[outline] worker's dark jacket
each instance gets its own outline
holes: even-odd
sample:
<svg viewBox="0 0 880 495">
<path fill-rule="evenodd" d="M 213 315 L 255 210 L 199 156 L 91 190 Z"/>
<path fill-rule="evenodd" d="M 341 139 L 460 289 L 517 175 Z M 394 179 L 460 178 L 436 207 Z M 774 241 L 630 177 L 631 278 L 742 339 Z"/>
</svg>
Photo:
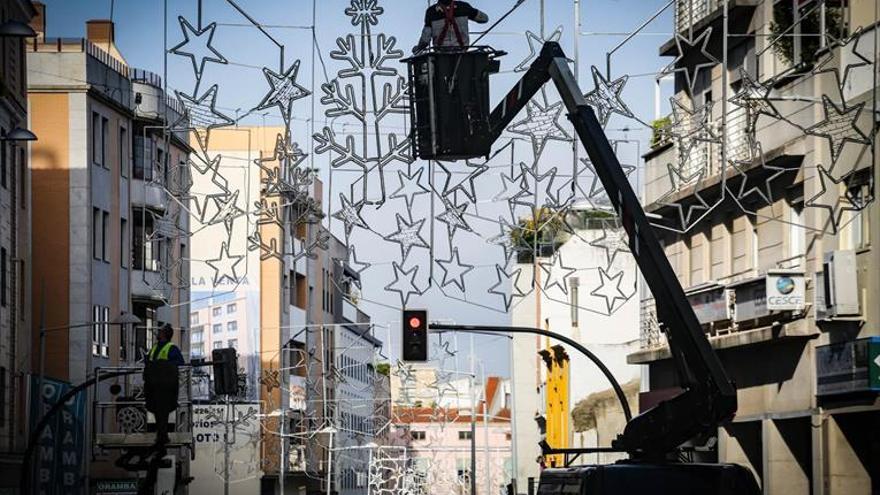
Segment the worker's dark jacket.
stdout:
<svg viewBox="0 0 880 495">
<path fill-rule="evenodd" d="M 488 16 L 465 1 L 454 1 L 451 7 L 438 3 L 428 7 L 425 16 L 425 23 L 419 43 L 417 47 L 422 48 L 426 47 L 432 42 L 435 47 L 460 48 L 470 45 L 469 28 L 469 21 L 484 23 L 488 21 Z M 449 17 L 453 18 L 452 22 L 448 21 Z M 453 12 L 447 12 L 451 8 Z"/>
<path fill-rule="evenodd" d="M 178 376 L 178 366 L 183 365 L 184 361 L 182 354 L 177 346 L 170 342 L 158 344 L 152 348 L 146 359 L 144 374 L 144 392 L 147 410 L 156 414 L 167 414 L 177 409 L 178 389 L 179 385 Z"/>
</svg>

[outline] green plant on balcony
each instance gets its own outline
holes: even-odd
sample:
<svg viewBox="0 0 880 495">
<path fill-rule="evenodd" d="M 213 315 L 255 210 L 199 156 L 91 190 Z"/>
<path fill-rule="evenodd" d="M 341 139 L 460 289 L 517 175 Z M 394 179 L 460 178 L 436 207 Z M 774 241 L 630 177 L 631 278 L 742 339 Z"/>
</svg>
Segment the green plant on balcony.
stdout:
<svg viewBox="0 0 880 495">
<path fill-rule="evenodd" d="M 806 15 L 800 19 L 799 27 L 799 34 L 796 35 L 796 29 L 794 25 L 794 12 L 793 3 L 788 0 L 784 0 L 774 4 L 773 15 L 773 20 L 770 24 L 771 35 L 774 42 L 773 47 L 774 51 L 785 63 L 795 66 L 802 64 L 813 64 L 816 60 L 821 44 L 821 7 L 813 8 L 808 6 Z M 847 34 L 842 18 L 840 7 L 825 5 L 825 35 L 838 40 Z M 800 45 L 800 59 L 796 61 L 795 50 L 798 41 Z"/>
<path fill-rule="evenodd" d="M 650 145 L 652 149 L 665 144 L 671 140 L 670 128 L 672 123 L 670 117 L 666 116 L 655 120 L 651 122 L 652 134 Z"/>
</svg>

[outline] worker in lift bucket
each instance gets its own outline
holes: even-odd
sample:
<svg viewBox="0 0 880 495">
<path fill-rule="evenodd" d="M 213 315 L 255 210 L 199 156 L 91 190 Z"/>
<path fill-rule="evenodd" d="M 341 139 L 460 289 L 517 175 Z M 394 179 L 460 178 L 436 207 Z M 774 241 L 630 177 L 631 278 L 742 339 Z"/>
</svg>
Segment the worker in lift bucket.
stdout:
<svg viewBox="0 0 880 495">
<path fill-rule="evenodd" d="M 154 414 L 156 419 L 156 446 L 163 447 L 169 441 L 168 432 L 169 415 L 178 408 L 178 367 L 185 364 L 181 351 L 172 341 L 174 331 L 170 324 L 166 324 L 159 330 L 157 342 L 145 358 L 144 383 L 145 406 L 147 410 Z"/>
<path fill-rule="evenodd" d="M 438 0 L 437 3 L 428 7 L 425 16 L 425 24 L 419 42 L 413 49 L 414 53 L 424 50 L 432 43 L 435 48 L 454 51 L 463 50 L 470 45 L 469 26 L 469 20 L 482 24 L 487 23 L 489 19 L 485 13 L 473 7 L 468 2 L 452 0 Z"/>
</svg>

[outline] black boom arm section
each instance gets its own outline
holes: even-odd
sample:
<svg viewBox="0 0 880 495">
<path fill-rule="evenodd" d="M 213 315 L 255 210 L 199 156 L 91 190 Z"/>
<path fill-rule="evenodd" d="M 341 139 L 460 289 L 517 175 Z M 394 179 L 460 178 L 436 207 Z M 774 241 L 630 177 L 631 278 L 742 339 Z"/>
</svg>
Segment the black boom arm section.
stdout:
<svg viewBox="0 0 880 495">
<path fill-rule="evenodd" d="M 672 356 L 684 380 L 682 393 L 633 418 L 614 445 L 636 456 L 656 457 L 666 455 L 694 436 L 713 432 L 715 428 L 732 418 L 737 408 L 736 389 L 706 337 L 637 197 L 592 109 L 587 104 L 568 65 L 564 52 L 558 43 L 547 42 L 540 55 L 523 77 L 491 113 L 489 121 L 490 138 L 494 142 L 544 84 L 552 80 L 566 105 L 568 116 L 629 237 L 629 247 L 649 288 L 657 301 L 658 320 L 666 336 Z"/>
</svg>

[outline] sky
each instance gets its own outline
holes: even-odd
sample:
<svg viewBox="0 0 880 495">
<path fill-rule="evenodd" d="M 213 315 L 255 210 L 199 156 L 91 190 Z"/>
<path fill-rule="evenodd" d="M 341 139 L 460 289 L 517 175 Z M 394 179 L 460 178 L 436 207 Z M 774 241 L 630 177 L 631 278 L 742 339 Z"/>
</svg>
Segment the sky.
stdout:
<svg viewBox="0 0 880 495">
<path fill-rule="evenodd" d="M 315 154 L 315 142 L 308 137 L 326 125 L 344 134 L 346 124 L 324 117 L 320 85 L 335 77 L 344 64 L 329 54 L 338 47 L 336 38 L 356 30 L 343 12 L 349 0 L 200 0 L 203 23 L 217 22 L 213 46 L 229 60 L 228 65 L 209 64 L 201 83 L 201 92 L 214 83 L 219 85 L 218 108 L 229 115 L 243 115 L 264 97 L 268 86 L 261 68 L 279 69 L 280 49 L 256 28 L 235 8 L 236 4 L 261 25 L 284 49 L 285 68 L 300 60 L 299 82 L 313 91 L 313 96 L 294 105 L 294 137 L 310 155 L 309 163 L 321 171 L 331 206 L 346 180 L 337 173 L 333 187 L 329 187 L 329 154 Z M 591 65 L 606 70 L 606 53 L 668 2 L 657 0 L 581 0 L 580 5 L 580 36 L 574 37 L 575 12 L 573 0 L 527 0 L 485 38 L 485 42 L 509 54 L 502 58 L 502 73 L 493 77 L 493 101 L 497 101 L 519 77 L 511 69 L 527 57 L 529 50 L 526 32 L 530 30 L 540 36 L 543 3 L 543 31 L 548 38 L 559 26 L 562 30 L 561 45 L 573 58 L 575 38 L 578 43 L 579 81 L 585 92 L 594 86 Z M 189 59 L 165 53 L 183 39 L 180 17 L 196 24 L 199 0 L 55 0 L 44 0 L 47 5 L 47 37 L 84 37 L 86 19 L 111 18 L 116 24 L 116 43 L 129 65 L 162 75 L 170 88 L 191 91 L 194 85 L 193 68 Z M 671 37 L 672 11 L 668 9 L 615 53 L 611 61 L 611 78 L 630 75 L 622 94 L 625 102 L 643 123 L 654 119 L 655 73 L 671 60 L 658 57 L 658 46 Z M 382 259 L 384 247 L 363 236 L 359 256 L 372 256 L 376 277 L 365 276 L 363 309 L 387 329 L 377 331 L 378 338 L 393 340 L 385 352 L 395 358 L 400 303 L 397 295 L 383 291 L 391 264 Z M 467 324 L 510 324 L 507 312 L 450 298 L 434 290 L 409 302 L 409 307 L 428 307 L 432 319 Z M 408 53 L 420 34 L 426 1 L 378 0 L 385 11 L 375 29 L 397 37 L 397 46 Z M 621 162 L 637 165 L 648 148 L 649 131 L 640 121 L 614 117 L 606 130 L 610 138 L 624 140 L 619 149 Z M 474 353 L 488 373 L 506 375 L 510 366 L 505 337 L 476 337 Z M 484 239 L 467 237 L 457 246 L 471 255 L 467 262 L 490 271 L 500 255 L 485 249 Z M 476 0 L 471 3 L 487 13 L 493 22 L 514 6 L 514 1 Z M 549 164 L 571 162 L 570 146 L 557 142 L 541 159 Z M 282 125 L 277 115 L 254 111 L 240 123 L 254 125 Z M 393 230 L 393 220 L 384 214 L 366 219 L 376 231 Z M 459 358 L 467 356 L 469 338 L 460 339 Z M 405 121 L 387 126 L 390 132 L 403 132 Z M 481 214 L 490 217 L 493 205 L 485 205 Z M 495 192 L 483 190 L 477 195 L 491 197 Z M 554 90 L 548 91 L 550 101 L 558 100 Z M 632 177 L 638 188 L 640 173 Z M 662 87 L 666 97 L 672 88 Z M 662 112 L 668 112 L 668 105 L 661 105 Z M 316 37 L 312 40 L 313 17 Z M 339 225 L 330 229 L 339 233 Z"/>
</svg>

